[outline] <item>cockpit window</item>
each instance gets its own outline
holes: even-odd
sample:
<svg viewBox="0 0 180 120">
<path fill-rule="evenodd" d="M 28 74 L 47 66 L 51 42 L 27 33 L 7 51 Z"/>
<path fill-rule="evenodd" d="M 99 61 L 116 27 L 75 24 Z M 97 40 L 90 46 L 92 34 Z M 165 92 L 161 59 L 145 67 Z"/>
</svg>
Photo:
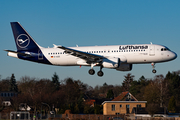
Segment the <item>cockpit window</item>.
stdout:
<svg viewBox="0 0 180 120">
<path fill-rule="evenodd" d="M 161 48 L 161 51 L 170 51 L 170 49 L 168 48 Z"/>
</svg>

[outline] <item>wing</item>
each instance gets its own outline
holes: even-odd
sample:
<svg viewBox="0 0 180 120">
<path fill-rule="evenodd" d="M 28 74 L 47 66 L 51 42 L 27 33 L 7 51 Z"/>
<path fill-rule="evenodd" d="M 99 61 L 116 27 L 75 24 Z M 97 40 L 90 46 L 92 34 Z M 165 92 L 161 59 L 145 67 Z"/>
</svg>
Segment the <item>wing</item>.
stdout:
<svg viewBox="0 0 180 120">
<path fill-rule="evenodd" d="M 64 52 L 73 56 L 78 57 L 87 61 L 87 63 L 99 62 L 100 60 L 104 58 L 103 56 L 94 54 L 81 51 L 77 50 L 62 46 L 58 46 L 56 47 L 64 50 L 66 51 Z"/>
</svg>

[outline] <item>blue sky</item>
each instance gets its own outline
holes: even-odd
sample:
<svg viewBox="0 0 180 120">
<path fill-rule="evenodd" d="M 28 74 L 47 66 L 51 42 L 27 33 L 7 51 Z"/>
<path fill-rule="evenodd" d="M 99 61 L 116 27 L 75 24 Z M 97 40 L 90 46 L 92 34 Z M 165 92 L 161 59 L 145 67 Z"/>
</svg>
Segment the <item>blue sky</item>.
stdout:
<svg viewBox="0 0 180 120">
<path fill-rule="evenodd" d="M 180 1 L 178 0 L 123 0 L 115 0 L 111 1 L 107 0 L 63 0 L 59 1 L 41 0 L 22 1 L 2 0 L 0 2 L 0 50 L 1 59 L 0 66 L 0 72 L 1 78 L 5 78 L 9 76 L 13 73 L 15 74 L 16 80 L 18 80 L 23 76 L 27 76 L 39 78 L 51 78 L 55 71 L 59 76 L 60 80 L 70 77 L 76 80 L 80 80 L 84 83 L 86 83 L 91 86 L 102 85 L 105 83 L 115 85 L 120 85 L 124 79 L 124 75 L 130 73 L 134 75 L 137 81 L 143 74 L 147 78 L 152 78 L 156 75 L 162 74 L 165 75 L 169 71 L 175 71 L 180 70 L 179 56 L 176 60 L 168 62 L 156 64 L 157 74 L 152 74 L 152 68 L 150 64 L 134 65 L 132 71 L 126 72 L 122 72 L 111 69 L 103 69 L 104 73 L 104 77 L 98 77 L 97 75 L 91 76 L 87 73 L 90 67 L 66 67 L 45 65 L 21 60 L 14 58 L 8 57 L 4 49 L 16 50 L 15 44 L 10 24 L 10 22 L 19 21 L 40 46 L 47 47 L 53 47 L 53 44 L 68 46 L 70 47 L 78 45 L 78 46 L 111 45 L 140 44 L 148 44 L 151 42 L 155 44 L 161 44 L 168 47 L 179 55 L 180 51 L 179 47 L 180 45 Z M 100 67 L 96 67 L 95 70 L 98 71 Z"/>
</svg>

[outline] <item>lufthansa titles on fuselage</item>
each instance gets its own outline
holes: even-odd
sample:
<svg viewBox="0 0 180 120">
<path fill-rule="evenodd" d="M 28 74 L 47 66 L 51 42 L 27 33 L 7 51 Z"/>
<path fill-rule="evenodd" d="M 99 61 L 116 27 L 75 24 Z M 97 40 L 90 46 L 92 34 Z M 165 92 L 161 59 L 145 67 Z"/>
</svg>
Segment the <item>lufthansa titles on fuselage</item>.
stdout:
<svg viewBox="0 0 180 120">
<path fill-rule="evenodd" d="M 148 46 L 142 46 L 144 45 L 140 46 L 131 45 L 128 45 L 124 46 L 119 46 L 119 50 L 132 49 L 148 49 Z"/>
</svg>

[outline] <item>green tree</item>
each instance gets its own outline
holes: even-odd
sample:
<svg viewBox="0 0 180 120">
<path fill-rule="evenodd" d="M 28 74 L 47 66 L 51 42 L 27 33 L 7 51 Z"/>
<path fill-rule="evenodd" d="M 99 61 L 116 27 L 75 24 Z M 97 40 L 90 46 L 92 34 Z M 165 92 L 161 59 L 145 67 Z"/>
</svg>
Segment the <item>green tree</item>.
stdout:
<svg viewBox="0 0 180 120">
<path fill-rule="evenodd" d="M 131 86 L 132 81 L 133 83 L 134 75 L 131 75 L 131 73 L 128 73 L 125 77 L 124 75 L 125 78 L 122 84 L 123 88 L 123 91 L 129 91 L 129 90 Z"/>
<path fill-rule="evenodd" d="M 55 90 L 59 90 L 60 84 L 58 75 L 55 73 L 57 72 L 55 72 L 52 78 L 52 83 L 54 84 L 55 88 Z"/>
<path fill-rule="evenodd" d="M 101 105 L 95 105 L 94 108 L 94 114 L 102 114 L 103 112 L 103 106 Z"/>
<path fill-rule="evenodd" d="M 18 92 L 18 88 L 14 74 L 13 73 L 10 79 L 10 84 L 9 91 L 11 91 Z"/>
<path fill-rule="evenodd" d="M 175 113 L 176 111 L 176 104 L 175 97 L 173 95 L 169 101 L 168 110 L 168 111 L 172 113 Z"/>
<path fill-rule="evenodd" d="M 80 112 L 79 107 L 77 103 L 75 103 L 74 109 L 74 113 L 77 114 L 81 113 Z"/>
<path fill-rule="evenodd" d="M 108 86 L 106 82 L 102 85 L 106 87 L 107 86 Z"/>
<path fill-rule="evenodd" d="M 168 99 L 166 103 L 167 105 L 169 101 L 169 99 L 172 97 L 170 96 L 174 96 L 175 100 L 178 100 L 176 101 L 177 111 L 180 111 L 180 101 L 178 101 L 180 98 L 180 94 L 179 96 L 180 90 L 180 78 L 178 70 L 177 72 L 171 72 L 173 73 L 169 72 L 168 72 L 165 78 L 166 84 L 167 82 L 168 94 Z"/>
<path fill-rule="evenodd" d="M 70 109 L 73 114 L 75 111 L 75 113 L 78 112 L 78 108 L 81 114 L 82 111 L 83 113 L 83 107 L 82 105 L 83 101 L 82 96 L 87 90 L 86 85 L 84 85 L 81 81 L 77 80 L 73 80 L 72 78 L 69 78 L 65 79 L 63 82 L 62 80 L 61 86 L 61 90 L 60 90 L 61 92 L 64 91 L 65 95 L 63 99 L 67 102 L 64 103 L 65 107 L 66 105 L 65 109 Z M 79 105 L 76 105 L 77 104 Z"/>
<path fill-rule="evenodd" d="M 83 113 L 85 114 L 89 114 L 89 109 L 91 108 L 87 105 L 84 105 L 84 109 Z"/>
<path fill-rule="evenodd" d="M 106 98 L 110 98 L 113 99 L 114 98 L 114 94 L 112 89 L 108 90 Z"/>
<path fill-rule="evenodd" d="M 168 72 L 165 79 L 167 80 L 169 84 L 168 85 L 169 91 L 171 96 L 172 94 L 175 98 L 176 99 L 180 99 L 179 92 L 180 94 L 180 76 L 174 72 L 172 73 Z"/>
</svg>

